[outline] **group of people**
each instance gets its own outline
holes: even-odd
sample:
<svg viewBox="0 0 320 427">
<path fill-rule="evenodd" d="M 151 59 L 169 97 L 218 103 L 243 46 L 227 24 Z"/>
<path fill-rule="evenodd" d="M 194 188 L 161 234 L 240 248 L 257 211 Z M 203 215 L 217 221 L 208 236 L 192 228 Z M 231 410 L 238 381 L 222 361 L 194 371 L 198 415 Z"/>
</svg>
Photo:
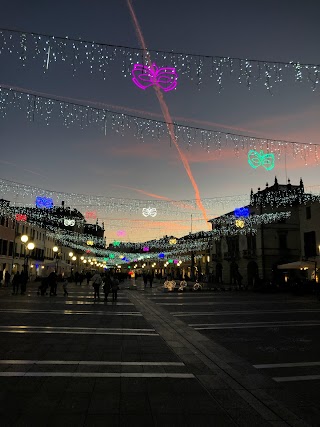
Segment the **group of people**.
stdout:
<svg viewBox="0 0 320 427">
<path fill-rule="evenodd" d="M 100 299 L 100 290 L 101 286 L 103 287 L 104 297 L 105 301 L 107 301 L 109 293 L 112 292 L 112 299 L 113 301 L 117 300 L 117 292 L 119 288 L 119 281 L 116 276 L 112 276 L 108 274 L 101 275 L 100 273 L 96 272 L 91 278 L 91 273 L 87 284 L 91 281 L 94 291 L 94 299 Z M 68 280 L 60 275 L 58 275 L 53 271 L 47 277 L 42 280 L 37 293 L 43 295 L 47 294 L 48 288 L 50 288 L 50 296 L 56 296 L 58 283 L 61 281 L 64 293 L 64 296 L 68 296 Z"/>
<path fill-rule="evenodd" d="M 11 276 L 9 272 L 7 270 L 4 275 L 4 286 L 9 288 L 10 284 L 12 284 L 13 290 L 12 294 L 14 295 L 19 293 L 19 287 L 21 295 L 24 295 L 26 291 L 26 287 L 28 280 L 28 274 L 25 270 L 20 273 L 19 271 L 14 274 L 11 281 Z"/>
<path fill-rule="evenodd" d="M 116 276 L 112 276 L 108 274 L 106 274 L 102 277 L 98 272 L 96 273 L 95 273 L 91 279 L 93 288 L 94 288 L 94 298 L 100 298 L 100 288 L 103 284 L 104 300 L 106 301 L 108 300 L 108 296 L 111 291 L 112 293 L 112 300 L 115 301 L 117 300 L 117 292 L 119 289 L 119 280 Z"/>
<path fill-rule="evenodd" d="M 150 287 L 151 289 L 152 287 L 153 282 L 154 278 L 154 274 L 152 270 L 152 272 L 145 273 L 144 271 L 143 276 L 144 287 L 146 288 L 149 281 Z"/>
</svg>

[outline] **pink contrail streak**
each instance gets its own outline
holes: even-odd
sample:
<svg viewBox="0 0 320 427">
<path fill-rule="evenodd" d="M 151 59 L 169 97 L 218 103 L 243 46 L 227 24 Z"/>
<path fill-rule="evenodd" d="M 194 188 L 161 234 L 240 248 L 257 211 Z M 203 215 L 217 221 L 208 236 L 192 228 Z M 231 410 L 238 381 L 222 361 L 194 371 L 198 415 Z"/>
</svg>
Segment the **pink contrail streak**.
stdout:
<svg viewBox="0 0 320 427">
<path fill-rule="evenodd" d="M 194 178 L 188 161 L 186 157 L 180 148 L 177 141 L 175 136 L 173 122 L 167 105 L 164 99 L 162 92 L 158 86 L 154 85 L 154 89 L 157 97 L 159 101 L 162 112 L 164 116 L 171 139 L 175 146 L 178 152 L 186 171 L 193 186 L 195 193 L 195 197 L 197 205 L 201 211 L 209 229 L 210 227 L 206 211 L 201 200 L 200 193 L 196 182 Z M 147 55 L 147 49 L 145 41 L 132 5 L 131 0 L 127 0 L 127 4 L 129 8 L 130 12 L 137 34 L 139 40 L 142 47 L 146 53 L 146 56 L 149 64 L 152 68 L 152 62 L 148 53 Z"/>
<path fill-rule="evenodd" d="M 176 201 L 165 196 L 163 196 L 152 193 L 147 192 L 141 189 L 125 186 L 114 184 L 112 185 L 120 188 L 129 189 L 140 193 L 154 198 L 167 201 L 182 208 L 195 209 L 197 209 L 195 207 L 186 203 L 178 201 Z"/>
</svg>

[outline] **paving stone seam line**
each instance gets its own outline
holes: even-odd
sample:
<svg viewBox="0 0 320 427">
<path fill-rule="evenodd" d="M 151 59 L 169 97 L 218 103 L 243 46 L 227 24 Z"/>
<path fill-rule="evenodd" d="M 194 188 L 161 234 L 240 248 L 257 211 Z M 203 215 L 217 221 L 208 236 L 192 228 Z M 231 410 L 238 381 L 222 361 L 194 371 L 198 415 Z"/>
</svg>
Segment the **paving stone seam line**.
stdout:
<svg viewBox="0 0 320 427">
<path fill-rule="evenodd" d="M 297 425 L 305 426 L 308 424 L 305 423 L 297 416 L 282 405 L 278 405 L 282 414 L 277 413 L 274 409 L 270 408 L 266 402 L 262 398 L 255 395 L 253 390 L 249 390 L 241 384 L 239 379 L 233 377 L 232 374 L 225 369 L 227 364 L 221 364 L 219 359 L 215 356 L 198 342 L 197 341 L 197 346 L 186 338 L 186 334 L 183 335 L 180 331 L 181 327 L 175 326 L 167 320 L 169 313 L 167 312 L 161 313 L 161 309 L 153 306 L 156 304 L 140 294 L 138 299 L 136 295 L 128 295 L 131 300 L 130 296 L 140 304 L 148 314 L 150 312 L 161 320 L 165 329 L 169 331 L 173 329 L 180 337 L 180 341 L 184 343 L 196 356 L 200 356 L 197 351 L 198 349 L 204 357 L 200 359 L 210 368 L 212 362 L 217 367 L 222 370 L 225 375 L 229 376 L 232 381 L 237 383 L 241 387 L 240 391 L 245 391 L 248 393 L 245 397 L 242 393 L 242 398 L 265 419 L 270 420 L 270 419 L 274 420 L 273 416 L 276 416 L 278 420 L 283 421 L 290 425 L 290 421 Z M 265 410 L 266 410 L 272 418 L 266 418 Z M 155 328 L 157 331 L 157 328 L 154 322 L 150 322 Z M 249 395 L 255 400 L 255 402 L 248 398 Z M 234 389 L 235 392 L 240 395 L 239 390 Z M 261 410 L 260 404 L 264 406 L 264 410 Z M 207 363 L 206 359 L 208 359 L 211 363 Z M 161 337 L 162 337 L 162 333 L 158 330 Z M 283 417 L 285 411 L 286 417 Z M 139 311 L 143 313 L 143 309 Z M 145 303 L 147 300 L 149 304 Z M 267 393 L 264 394 L 268 397 Z M 168 344 L 174 350 L 174 348 Z"/>
<path fill-rule="evenodd" d="M 68 335 L 72 334 L 77 335 L 75 334 L 82 335 L 109 335 L 132 336 L 149 336 L 156 337 L 160 335 L 157 333 L 140 333 L 128 332 L 124 332 L 118 331 L 120 332 L 92 331 L 62 331 L 56 330 L 58 331 L 40 330 L 24 330 L 16 329 L 18 330 L 13 329 L 10 329 L 6 330 L 0 330 L 0 333 L 7 333 L 16 334 L 14 333 L 23 334 L 63 334 Z"/>
<path fill-rule="evenodd" d="M 134 362 L 112 361 L 82 361 L 71 360 L 73 361 L 65 360 L 30 360 L 23 359 L 19 360 L 0 360 L 0 364 L 9 365 L 70 365 L 74 365 L 111 366 L 185 366 L 184 362 Z"/>
<path fill-rule="evenodd" d="M 53 377 L 82 378 L 166 378 L 189 379 L 196 378 L 194 374 L 190 373 L 170 373 L 146 372 L 142 373 L 116 372 L 111 372 L 107 373 L 103 372 L 98 373 L 88 372 L 54 372 L 50 371 L 44 372 L 34 372 L 14 371 L 9 372 L 0 372 L 0 377 Z"/>
<path fill-rule="evenodd" d="M 97 312 L 91 311 L 82 311 L 60 310 L 39 310 L 17 309 L 0 309 L 0 313 L 17 314 L 52 314 L 57 315 L 55 314 L 72 315 L 110 315 L 115 316 L 113 315 L 124 316 L 142 316 L 142 314 L 138 312 L 109 312 L 95 311 Z"/>
<path fill-rule="evenodd" d="M 169 323 L 160 316 L 158 310 L 151 310 L 151 307 L 147 305 L 138 298 L 138 304 L 142 306 L 145 310 L 147 314 L 144 315 L 147 321 L 149 319 L 150 323 L 157 329 L 156 324 L 161 328 L 165 329 L 170 332 L 173 328 L 179 335 L 180 341 L 184 341 L 186 347 L 190 349 L 195 354 L 197 358 L 202 359 L 206 359 L 201 357 L 201 355 L 195 350 L 195 346 L 190 345 L 189 341 L 182 339 L 182 335 L 176 331 L 176 329 L 172 327 Z M 210 397 L 220 406 L 221 410 L 225 412 L 232 422 L 237 424 L 236 420 L 229 412 L 227 408 L 223 407 L 221 403 L 215 399 L 206 385 L 201 379 L 198 375 L 195 375 L 195 379 L 197 379 L 202 386 L 207 392 Z M 182 358 L 181 355 L 177 354 L 175 348 L 171 346 L 169 342 L 163 336 L 159 331 L 159 335 L 180 359 Z M 154 316 L 157 316 L 158 321 L 152 323 L 152 319 L 154 322 Z M 151 311 L 152 315 L 150 316 Z"/>
</svg>

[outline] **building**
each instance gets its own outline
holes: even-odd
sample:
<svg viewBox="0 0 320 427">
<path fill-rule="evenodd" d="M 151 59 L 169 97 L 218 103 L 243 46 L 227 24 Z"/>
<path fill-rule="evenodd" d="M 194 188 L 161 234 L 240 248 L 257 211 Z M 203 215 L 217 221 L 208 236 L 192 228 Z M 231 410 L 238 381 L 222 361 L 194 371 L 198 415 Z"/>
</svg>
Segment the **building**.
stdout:
<svg viewBox="0 0 320 427">
<path fill-rule="evenodd" d="M 312 199 L 304 205 L 300 206 L 299 212 L 300 230 L 301 254 L 301 259 L 305 261 L 310 261 L 315 263 L 314 269 L 309 269 L 308 274 L 308 279 L 314 279 L 314 271 L 320 268 L 320 201 Z"/>
<path fill-rule="evenodd" d="M 7 270 L 10 274 L 27 269 L 31 279 L 40 276 L 46 276 L 55 269 L 59 273 L 68 275 L 74 270 L 82 270 L 85 266 L 82 262 L 84 252 L 83 248 L 88 248 L 87 251 L 94 256 L 97 249 L 105 249 L 104 228 L 97 224 L 92 225 L 86 223 L 82 214 L 75 209 L 65 208 L 64 205 L 49 210 L 32 207 L 11 207 L 9 201 L 0 199 L 0 272 L 0 280 Z M 26 247 L 30 242 L 34 243 L 34 249 L 30 250 Z M 27 243 L 20 240 L 23 235 L 28 236 Z"/>
<path fill-rule="evenodd" d="M 269 187 L 267 183 L 264 190 L 259 189 L 255 194 L 251 189 L 250 203 L 243 208 L 248 209 L 250 221 L 256 221 L 256 226 L 249 229 L 235 231 L 235 226 L 231 223 L 236 221 L 235 212 L 230 212 L 218 218 L 210 220 L 213 229 L 218 230 L 224 222 L 229 224 L 230 233 L 222 233 L 220 238 L 215 237 L 210 249 L 210 267 L 213 272 L 215 281 L 236 284 L 241 276 L 243 283 L 253 287 L 262 282 L 275 282 L 281 279 L 281 272 L 277 270 L 277 265 L 296 261 L 301 258 L 301 209 L 306 209 L 304 205 L 310 195 L 305 194 L 302 179 L 297 186 L 291 185 L 290 179 L 286 185 L 279 185 L 276 177 L 274 185 Z M 248 222 L 246 218 L 242 218 L 244 224 Z M 286 219 L 285 214 L 291 215 Z"/>
</svg>

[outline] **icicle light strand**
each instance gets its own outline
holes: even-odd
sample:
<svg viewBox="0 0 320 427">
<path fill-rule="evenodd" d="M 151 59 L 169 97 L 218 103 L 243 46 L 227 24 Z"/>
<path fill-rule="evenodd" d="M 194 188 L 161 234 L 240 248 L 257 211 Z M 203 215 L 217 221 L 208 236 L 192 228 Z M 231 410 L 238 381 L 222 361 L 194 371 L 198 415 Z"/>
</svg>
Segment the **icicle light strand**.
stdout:
<svg viewBox="0 0 320 427">
<path fill-rule="evenodd" d="M 25 111 L 29 120 L 33 122 L 37 119 L 42 120 L 47 126 L 57 116 L 65 127 L 78 126 L 82 128 L 90 126 L 97 127 L 103 131 L 116 133 L 124 136 L 126 131 L 134 132 L 136 138 L 143 141 L 146 137 L 160 141 L 164 136 L 169 139 L 167 129 L 167 122 L 135 116 L 104 109 L 88 106 L 78 103 L 64 101 L 59 99 L 36 95 L 26 91 L 19 91 L 0 86 L 0 116 L 5 117 L 10 109 L 14 108 Z M 218 154 L 223 147 L 232 147 L 237 155 L 240 151 L 245 152 L 252 148 L 257 151 L 264 150 L 267 154 L 271 148 L 278 158 L 291 147 L 293 157 L 301 156 L 306 163 L 309 158 L 314 161 L 319 162 L 320 144 L 300 142 L 248 136 L 214 130 L 212 130 L 172 123 L 174 127 L 174 132 L 179 142 L 185 143 L 188 147 L 197 144 L 208 151 L 215 150 Z"/>
<path fill-rule="evenodd" d="M 30 59 L 41 59 L 43 66 L 43 71 L 48 72 L 54 63 L 68 64 L 74 76 L 80 67 L 86 67 L 91 74 L 100 74 L 103 79 L 107 78 L 112 64 L 121 63 L 121 72 L 124 77 L 130 77 L 132 68 L 135 63 L 146 63 L 146 55 L 143 49 L 128 46 L 116 45 L 53 35 L 2 28 L 0 32 L 0 54 L 17 55 L 23 67 L 29 66 Z M 289 78 L 298 83 L 307 81 L 314 92 L 319 84 L 320 64 L 305 64 L 297 61 L 283 62 L 241 58 L 225 56 L 201 55 L 197 54 L 149 49 L 148 51 L 159 66 L 170 66 L 176 68 L 180 75 L 184 76 L 195 83 L 199 89 L 205 81 L 214 80 L 217 85 L 219 92 L 222 88 L 226 75 L 236 78 L 239 84 L 245 85 L 249 90 L 257 82 L 261 82 L 267 90 L 271 92 L 274 86 Z"/>
</svg>

